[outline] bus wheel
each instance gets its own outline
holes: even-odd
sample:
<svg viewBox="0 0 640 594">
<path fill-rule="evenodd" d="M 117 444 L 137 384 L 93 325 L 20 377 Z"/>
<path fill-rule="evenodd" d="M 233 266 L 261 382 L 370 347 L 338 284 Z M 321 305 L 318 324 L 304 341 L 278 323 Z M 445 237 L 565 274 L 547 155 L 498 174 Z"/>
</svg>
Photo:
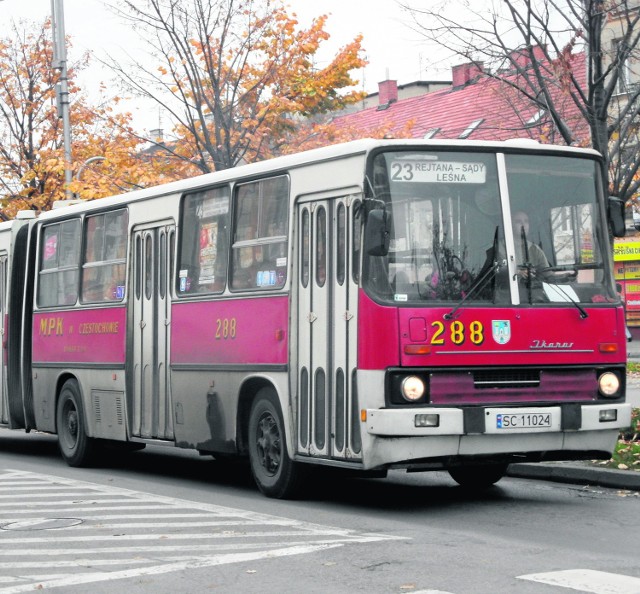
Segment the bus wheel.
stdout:
<svg viewBox="0 0 640 594">
<path fill-rule="evenodd" d="M 291 498 L 298 490 L 301 472 L 300 467 L 289 458 L 286 446 L 284 427 L 279 405 L 274 391 L 269 388 L 263 388 L 257 394 L 250 411 L 248 441 L 250 464 L 253 477 L 260 491 L 268 497 L 281 498 Z"/>
<path fill-rule="evenodd" d="M 450 476 L 461 486 L 465 488 L 479 490 L 487 488 L 498 482 L 506 473 L 509 464 L 488 464 L 481 465 L 454 467 L 448 469 Z"/>
<path fill-rule="evenodd" d="M 76 379 L 69 379 L 63 386 L 58 401 L 56 418 L 59 449 L 63 458 L 69 466 L 76 467 L 86 466 L 91 462 L 94 451 L 94 440 L 87 436 L 80 392 Z"/>
</svg>

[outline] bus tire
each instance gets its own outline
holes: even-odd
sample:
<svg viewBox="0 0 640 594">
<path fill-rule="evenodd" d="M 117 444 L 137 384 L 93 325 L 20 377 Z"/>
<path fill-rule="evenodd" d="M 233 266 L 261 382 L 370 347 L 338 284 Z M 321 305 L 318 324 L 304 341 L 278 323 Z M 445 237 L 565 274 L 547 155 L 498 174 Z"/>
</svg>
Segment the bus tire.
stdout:
<svg viewBox="0 0 640 594">
<path fill-rule="evenodd" d="M 63 386 L 58 401 L 56 412 L 56 420 L 59 450 L 63 458 L 68 465 L 74 467 L 80 467 L 89 465 L 93 459 L 95 448 L 94 440 L 87 436 L 85 419 L 79 386 L 75 379 L 68 379 Z"/>
<path fill-rule="evenodd" d="M 277 498 L 291 498 L 298 493 L 301 480 L 301 472 L 300 465 L 292 461 L 287 452 L 284 425 L 280 408 L 275 392 L 270 388 L 262 388 L 257 394 L 252 405 L 249 418 L 248 445 L 251 470 L 255 482 L 261 492 L 268 497 Z"/>
<path fill-rule="evenodd" d="M 448 469 L 449 474 L 458 484 L 464 488 L 478 490 L 486 489 L 499 481 L 506 473 L 508 466 L 505 462 L 498 464 L 491 464 L 454 467 Z"/>
</svg>

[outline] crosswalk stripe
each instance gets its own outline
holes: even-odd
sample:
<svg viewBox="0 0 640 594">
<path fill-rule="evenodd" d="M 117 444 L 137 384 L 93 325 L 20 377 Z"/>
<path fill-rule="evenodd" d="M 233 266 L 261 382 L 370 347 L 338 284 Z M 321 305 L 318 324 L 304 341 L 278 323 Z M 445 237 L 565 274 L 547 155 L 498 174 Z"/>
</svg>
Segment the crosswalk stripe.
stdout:
<svg viewBox="0 0 640 594">
<path fill-rule="evenodd" d="M 340 546 L 345 544 L 375 542 L 381 540 L 377 538 L 362 538 L 357 540 L 349 539 L 324 539 L 313 541 L 295 541 L 248 543 L 221 544 L 193 545 L 186 544 L 168 545 L 163 544 L 142 546 L 126 546 L 66 549 L 44 549 L 37 551 L 30 549 L 16 549 L 15 554 L 22 557 L 37 556 L 59 557 L 72 555 L 105 554 L 127 554 L 131 553 L 152 555 L 161 558 L 164 552 L 181 552 L 196 551 L 202 553 L 208 551 L 222 551 L 250 549 L 261 549 L 282 548 L 290 545 L 297 547 L 309 544 L 332 545 Z"/>
<path fill-rule="evenodd" d="M 33 489 L 0 491 L 0 527 L 2 534 L 0 541 L 0 594 L 17 594 L 37 589 L 69 587 L 88 583 L 166 573 L 186 569 L 311 553 L 351 544 L 362 544 L 388 540 L 404 540 L 403 537 L 361 532 L 195 501 L 190 501 L 47 475 L 38 475 L 20 470 L 0 471 L 0 489 L 18 481 L 33 483 Z M 57 572 L 46 575 L 47 569 Z"/>
<path fill-rule="evenodd" d="M 518 576 L 518 579 L 533 581 L 572 589 L 593 594 L 640 594 L 640 578 L 594 570 L 584 569 L 573 569 L 558 571 Z"/>
<path fill-rule="evenodd" d="M 135 503 L 130 498 L 110 499 L 107 501 L 98 500 L 97 498 L 85 498 L 72 501 L 47 501 L 45 506 L 54 507 L 58 509 L 66 507 L 70 509 L 78 509 L 75 505 L 81 503 L 92 506 L 88 509 L 102 509 L 96 505 L 108 503 L 112 505 L 107 509 L 114 509 L 113 504 Z M 11 508 L 19 508 L 16 512 L 24 511 L 28 509 L 35 509 L 42 510 L 44 504 L 41 502 L 0 502 L 0 509 L 4 510 L 11 509 L 11 513 L 15 513 Z M 138 509 L 164 509 L 167 505 L 160 505 L 152 506 L 146 505 L 141 501 L 136 505 L 130 507 Z"/>
<path fill-rule="evenodd" d="M 306 554 L 337 547 L 339 544 L 312 544 L 295 547 L 288 547 L 278 550 L 270 550 L 247 553 L 232 553 L 219 555 L 202 559 L 187 559 L 182 561 L 147 567 L 103 573 L 97 572 L 79 574 L 64 576 L 58 579 L 37 581 L 36 589 L 57 588 L 99 582 L 153 575 L 157 575 L 179 571 L 217 566 L 226 564 L 260 560 L 268 558 Z M 21 594 L 25 592 L 33 592 L 35 584 L 31 580 L 28 584 L 5 587 L 0 587 L 0 594 Z"/>
</svg>

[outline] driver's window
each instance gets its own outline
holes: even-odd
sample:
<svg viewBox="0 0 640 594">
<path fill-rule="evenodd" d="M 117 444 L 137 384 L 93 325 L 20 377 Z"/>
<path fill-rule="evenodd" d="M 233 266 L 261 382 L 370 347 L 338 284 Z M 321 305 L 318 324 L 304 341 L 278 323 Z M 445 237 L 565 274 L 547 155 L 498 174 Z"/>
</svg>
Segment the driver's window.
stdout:
<svg viewBox="0 0 640 594">
<path fill-rule="evenodd" d="M 594 262 L 594 247 L 593 218 L 592 205 L 588 204 L 565 206 L 551 209 L 551 216 L 554 252 L 556 263 L 560 265 L 589 264 Z"/>
</svg>

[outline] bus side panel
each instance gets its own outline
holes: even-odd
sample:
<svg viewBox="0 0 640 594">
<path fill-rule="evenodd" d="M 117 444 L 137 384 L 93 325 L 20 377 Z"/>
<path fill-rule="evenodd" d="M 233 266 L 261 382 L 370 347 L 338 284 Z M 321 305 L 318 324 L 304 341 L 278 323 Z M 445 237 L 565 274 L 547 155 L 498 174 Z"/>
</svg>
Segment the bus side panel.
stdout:
<svg viewBox="0 0 640 594">
<path fill-rule="evenodd" d="M 172 309 L 171 358 L 171 374 L 176 445 L 201 451 L 234 453 L 236 449 L 237 412 L 240 390 L 247 380 L 259 376 L 261 384 L 272 383 L 279 394 L 287 394 L 288 326 L 288 295 L 219 301 L 174 303 Z M 287 415 L 287 408 L 283 403 L 283 414 Z"/>
<path fill-rule="evenodd" d="M 358 329 L 358 343 L 360 347 L 358 353 L 358 369 L 378 370 L 399 365 L 400 361 L 400 346 L 398 334 L 398 307 L 382 307 L 373 301 L 360 289 L 358 310 L 359 314 Z"/>
<path fill-rule="evenodd" d="M 219 453 L 234 454 L 238 452 L 237 434 L 239 429 L 237 424 L 240 420 L 238 413 L 240 391 L 246 386 L 252 386 L 256 380 L 263 385 L 267 383 L 274 386 L 277 393 L 286 397 L 288 393 L 288 374 L 284 371 L 233 371 L 196 369 L 187 371 L 173 369 L 171 375 L 171 386 L 173 401 L 175 445 L 182 448 L 187 448 L 214 454 Z M 286 401 L 282 404 L 285 426 L 290 426 Z"/>
<path fill-rule="evenodd" d="M 51 312 L 42 311 L 34 314 L 32 339 L 33 343 L 33 366 L 41 364 L 62 364 L 67 367 L 73 367 L 75 363 L 86 364 L 118 364 L 124 366 L 126 329 L 125 322 L 126 311 L 124 306 L 94 309 L 66 310 Z"/>
<path fill-rule="evenodd" d="M 126 308 L 120 304 L 118 307 L 36 312 L 33 317 L 33 392 L 37 429 L 55 432 L 56 390 L 61 374 L 71 374 L 78 380 L 82 394 L 90 436 L 114 439 L 126 439 L 126 428 L 124 418 L 124 380 L 126 325 Z"/>
<path fill-rule="evenodd" d="M 286 365 L 288 360 L 288 295 L 273 297 L 261 297 L 238 300 L 174 303 L 172 309 L 172 335 L 171 342 L 172 364 L 203 365 Z"/>
</svg>

